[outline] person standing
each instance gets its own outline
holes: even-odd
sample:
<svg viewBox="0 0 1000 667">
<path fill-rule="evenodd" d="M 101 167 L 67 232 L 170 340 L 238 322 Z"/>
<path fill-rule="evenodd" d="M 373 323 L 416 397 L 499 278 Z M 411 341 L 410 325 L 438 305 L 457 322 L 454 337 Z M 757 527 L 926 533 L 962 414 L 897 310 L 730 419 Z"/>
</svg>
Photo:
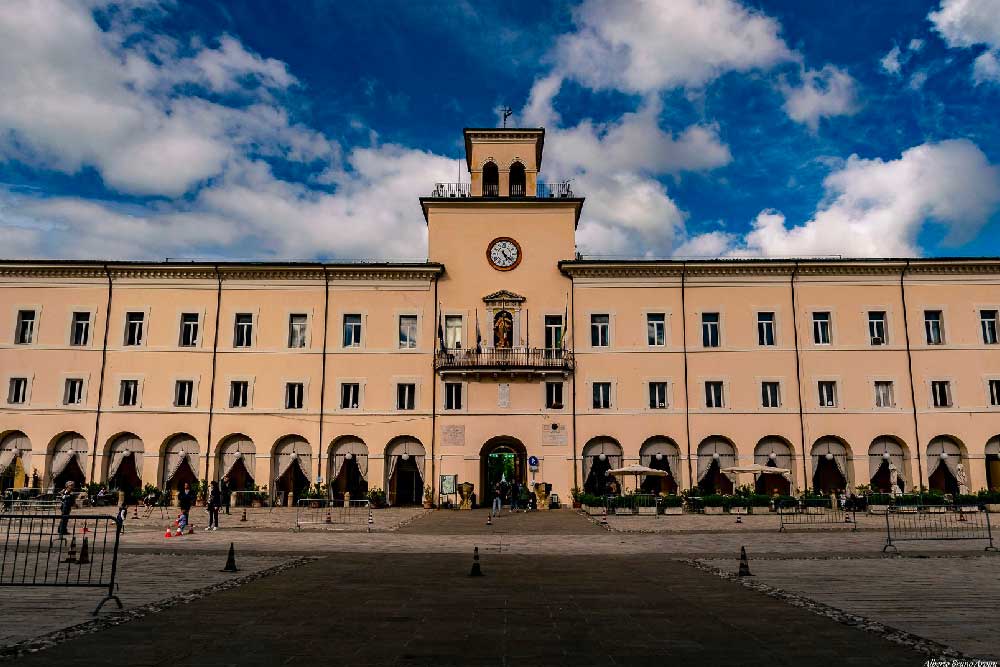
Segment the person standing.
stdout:
<svg viewBox="0 0 1000 667">
<path fill-rule="evenodd" d="M 75 482 L 71 481 L 67 481 L 63 492 L 60 499 L 60 509 L 61 517 L 58 532 L 60 536 L 60 540 L 65 540 L 68 533 L 68 523 L 72 509 L 75 504 L 75 496 L 74 494 Z"/>
<path fill-rule="evenodd" d="M 182 490 L 178 495 L 178 505 L 183 516 L 183 525 L 190 525 L 190 510 L 195 502 L 195 493 L 192 491 L 190 483 L 185 482 Z"/>
<path fill-rule="evenodd" d="M 229 484 L 229 480 L 228 476 L 224 476 L 221 481 L 220 486 L 220 491 L 222 503 L 226 516 L 230 515 L 231 505 L 231 490 Z"/>
<path fill-rule="evenodd" d="M 208 496 L 208 501 L 209 525 L 208 530 L 218 530 L 219 522 L 219 512 L 221 505 L 222 497 L 221 499 L 220 484 L 214 480 L 211 484 Z"/>
<path fill-rule="evenodd" d="M 491 515 L 495 517 L 498 516 L 501 508 L 502 498 L 502 492 L 500 483 L 499 482 L 495 484 L 493 492 L 494 492 L 492 504 Z"/>
<path fill-rule="evenodd" d="M 518 511 L 518 505 L 520 486 L 519 482 L 516 480 L 512 482 L 510 489 L 510 501 L 509 512 L 513 513 Z"/>
</svg>

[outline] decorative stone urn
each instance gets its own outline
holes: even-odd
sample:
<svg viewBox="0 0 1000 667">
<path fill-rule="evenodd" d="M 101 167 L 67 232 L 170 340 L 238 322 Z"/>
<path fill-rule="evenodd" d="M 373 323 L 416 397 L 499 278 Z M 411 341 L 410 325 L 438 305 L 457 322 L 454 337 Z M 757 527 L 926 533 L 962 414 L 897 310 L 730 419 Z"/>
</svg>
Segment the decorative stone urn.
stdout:
<svg viewBox="0 0 1000 667">
<path fill-rule="evenodd" d="M 457 489 L 460 497 L 460 501 L 459 510 L 472 510 L 472 496 L 474 489 L 474 483 L 464 482 L 459 484 Z"/>
<path fill-rule="evenodd" d="M 549 510 L 549 493 L 550 485 L 543 482 L 535 484 L 534 491 L 536 498 L 536 506 L 539 511 L 545 511 Z"/>
</svg>

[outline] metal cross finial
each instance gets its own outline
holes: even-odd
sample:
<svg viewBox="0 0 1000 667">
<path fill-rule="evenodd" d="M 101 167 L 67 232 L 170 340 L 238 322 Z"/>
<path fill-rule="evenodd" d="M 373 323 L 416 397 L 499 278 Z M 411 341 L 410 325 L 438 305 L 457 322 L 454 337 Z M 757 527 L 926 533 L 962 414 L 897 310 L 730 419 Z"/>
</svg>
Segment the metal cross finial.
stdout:
<svg viewBox="0 0 1000 667">
<path fill-rule="evenodd" d="M 505 107 L 502 109 L 503 117 L 503 127 L 506 128 L 506 124 L 507 120 L 513 113 L 512 109 L 509 107 Z"/>
</svg>

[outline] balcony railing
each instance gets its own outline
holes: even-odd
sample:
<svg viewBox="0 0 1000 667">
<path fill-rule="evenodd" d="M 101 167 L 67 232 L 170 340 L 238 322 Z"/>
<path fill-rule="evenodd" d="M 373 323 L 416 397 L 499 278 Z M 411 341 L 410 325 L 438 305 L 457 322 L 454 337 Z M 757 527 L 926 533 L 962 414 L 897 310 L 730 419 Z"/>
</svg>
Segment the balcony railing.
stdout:
<svg viewBox="0 0 1000 667">
<path fill-rule="evenodd" d="M 479 351 L 475 349 L 454 349 L 438 350 L 435 355 L 435 370 L 444 371 L 534 371 L 569 372 L 573 370 L 574 364 L 573 352 L 559 348 L 552 349 L 540 348 L 484 348 Z"/>
<path fill-rule="evenodd" d="M 575 198 L 581 195 L 574 193 L 569 181 L 560 183 L 537 183 L 535 198 L 542 199 L 569 198 Z M 434 198 L 468 198 L 472 196 L 470 183 L 436 183 L 430 196 Z M 511 193 L 511 197 L 525 197 L 524 187 L 514 183 Z M 496 186 L 484 185 L 484 196 L 497 196 L 499 192 Z"/>
</svg>

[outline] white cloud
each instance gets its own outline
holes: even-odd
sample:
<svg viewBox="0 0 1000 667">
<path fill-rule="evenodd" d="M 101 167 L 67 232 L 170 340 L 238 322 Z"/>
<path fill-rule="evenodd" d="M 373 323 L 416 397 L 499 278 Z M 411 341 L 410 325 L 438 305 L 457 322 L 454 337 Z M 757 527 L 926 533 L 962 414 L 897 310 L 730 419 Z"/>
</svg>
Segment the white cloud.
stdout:
<svg viewBox="0 0 1000 667">
<path fill-rule="evenodd" d="M 815 131 L 821 119 L 834 116 L 854 114 L 858 108 L 856 82 L 846 71 L 831 65 L 826 65 L 820 70 L 804 70 L 801 75 L 801 85 L 796 87 L 783 82 L 779 87 L 785 98 L 784 108 L 789 117 L 798 122 L 806 125 Z"/>
<path fill-rule="evenodd" d="M 898 45 L 892 48 L 880 61 L 881 68 L 887 73 L 893 75 L 898 75 L 901 70 L 901 66 L 900 57 L 901 51 Z"/>
<path fill-rule="evenodd" d="M 973 77 L 977 84 L 987 82 L 1000 82 L 1000 61 L 997 56 L 1000 51 L 1000 7 L 995 0 L 942 0 L 939 10 L 929 13 L 928 18 L 950 48 L 969 48 L 984 44 L 988 49 L 974 60 Z"/>
<path fill-rule="evenodd" d="M 780 37 L 780 24 L 774 19 L 731 0 L 642 0 L 635 2 L 618 2 L 614 0 L 588 0 L 573 13 L 577 31 L 560 37 L 555 50 L 556 70 L 593 89 L 618 89 L 630 92 L 645 93 L 678 86 L 699 87 L 726 72 L 765 69 L 796 57 Z"/>
<path fill-rule="evenodd" d="M 824 202 L 810 220 L 798 226 L 789 226 L 783 214 L 773 210 L 762 211 L 754 221 L 750 232 L 741 240 L 730 245 L 725 254 L 763 256 L 820 256 L 836 254 L 859 257 L 914 256 L 922 254 L 917 238 L 928 222 L 943 225 L 947 231 L 946 243 L 958 244 L 971 240 L 1000 208 L 1000 168 L 991 164 L 976 145 L 966 140 L 952 140 L 938 143 L 927 143 L 908 149 L 896 160 L 866 159 L 853 156 L 826 178 Z M 695 236 L 688 244 L 710 243 Z"/>
</svg>

